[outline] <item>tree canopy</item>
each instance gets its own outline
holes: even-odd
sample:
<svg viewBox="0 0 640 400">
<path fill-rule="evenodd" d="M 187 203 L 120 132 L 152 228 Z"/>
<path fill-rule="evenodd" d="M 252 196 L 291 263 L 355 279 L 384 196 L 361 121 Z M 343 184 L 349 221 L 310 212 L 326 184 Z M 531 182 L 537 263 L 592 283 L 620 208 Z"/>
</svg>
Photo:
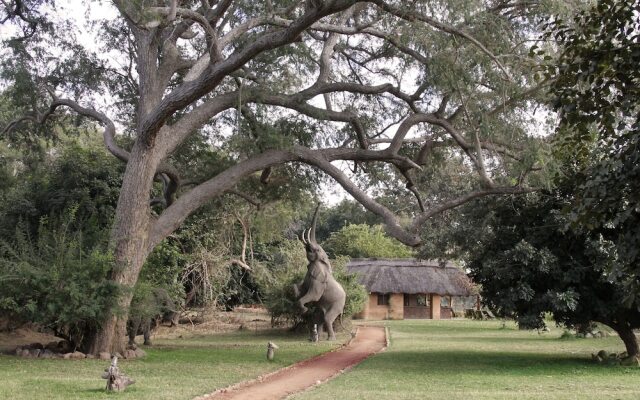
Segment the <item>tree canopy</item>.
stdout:
<svg viewBox="0 0 640 400">
<path fill-rule="evenodd" d="M 450 1 L 341 0 L 275 1 L 112 1 L 119 17 L 96 24 L 98 49 L 83 47 L 77 23 L 46 1 L 7 1 L 2 19 L 17 26 L 16 34 L 3 41 L 1 75 L 3 81 L 2 106 L 11 111 L 0 113 L 3 137 L 25 147 L 44 137 L 53 138 L 64 128 L 70 131 L 102 125 L 105 148 L 126 164 L 110 237 L 115 263 L 108 277 L 120 286 L 134 287 L 147 256 L 193 214 L 216 198 L 231 197 L 252 203 L 295 194 L 327 177 L 343 187 L 356 201 L 381 218 L 388 233 L 410 247 L 420 245 L 420 230 L 432 216 L 479 197 L 529 192 L 544 181 L 545 152 L 541 150 L 540 129 L 544 129 L 531 114 L 543 93 L 533 75 L 541 59 L 528 48 L 536 38 L 536 18 L 564 8 L 566 2 Z M 124 316 L 113 313 L 104 320 L 92 346 L 94 352 L 123 349 Z M 443 170 L 438 155 L 455 162 L 456 168 L 448 169 L 446 192 L 430 191 L 435 171 Z M 132 297 L 124 290 L 115 307 L 126 310 Z M 31 30 L 30 16 L 40 16 L 44 22 Z M 385 201 L 384 193 L 402 194 L 399 201 Z"/>
<path fill-rule="evenodd" d="M 610 271 L 616 280 L 625 281 L 628 304 L 640 299 L 640 165 L 640 73 L 637 66 L 640 61 L 640 20 L 637 13 L 640 5 L 639 1 L 619 1 L 599 0 L 596 6 L 577 15 L 571 23 L 559 23 L 553 31 L 563 49 L 556 72 L 557 77 L 551 88 L 556 98 L 555 106 L 560 115 L 561 123 L 557 137 L 559 156 L 573 166 L 569 174 L 577 172 L 578 188 L 573 206 L 573 223 L 586 230 L 598 232 L 616 243 L 620 261 Z"/>
</svg>

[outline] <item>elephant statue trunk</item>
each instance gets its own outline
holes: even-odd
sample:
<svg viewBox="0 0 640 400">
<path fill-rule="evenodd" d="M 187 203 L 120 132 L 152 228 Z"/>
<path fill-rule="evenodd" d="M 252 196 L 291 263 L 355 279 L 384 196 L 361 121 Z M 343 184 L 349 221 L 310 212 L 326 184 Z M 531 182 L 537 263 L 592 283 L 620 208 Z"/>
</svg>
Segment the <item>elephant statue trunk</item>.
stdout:
<svg viewBox="0 0 640 400">
<path fill-rule="evenodd" d="M 319 325 L 324 327 L 327 331 L 329 340 L 335 340 L 335 333 L 333 327 L 333 323 L 338 316 L 343 313 L 346 297 L 345 291 L 332 275 L 332 268 L 328 256 L 316 240 L 315 233 L 319 204 L 314 213 L 311 226 L 307 231 L 303 231 L 300 239 L 305 246 L 306 254 L 308 261 L 307 272 L 302 282 L 294 285 L 293 289 L 299 306 L 303 313 L 307 313 L 308 309 L 306 305 L 314 301 L 320 312 L 318 318 Z"/>
</svg>

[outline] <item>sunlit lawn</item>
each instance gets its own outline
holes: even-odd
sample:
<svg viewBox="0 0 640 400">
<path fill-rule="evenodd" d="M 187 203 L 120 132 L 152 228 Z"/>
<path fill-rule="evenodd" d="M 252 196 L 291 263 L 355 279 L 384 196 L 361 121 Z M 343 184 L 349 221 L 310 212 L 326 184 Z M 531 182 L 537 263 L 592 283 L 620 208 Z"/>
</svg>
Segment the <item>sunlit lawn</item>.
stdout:
<svg viewBox="0 0 640 400">
<path fill-rule="evenodd" d="M 512 323 L 502 330 L 500 322 L 456 321 L 387 321 L 391 334 L 391 348 L 370 358 L 349 372 L 328 383 L 296 396 L 295 400 L 322 399 L 429 399 L 451 400 L 458 399 L 640 399 L 640 368 L 599 365 L 591 362 L 591 353 L 603 349 L 612 352 L 621 352 L 625 349 L 618 337 L 599 339 L 560 339 L 561 329 L 556 329 L 544 334 L 528 331 L 518 331 Z"/>
<path fill-rule="evenodd" d="M 337 342 L 313 344 L 307 341 L 305 337 L 280 331 L 263 332 L 241 331 L 232 333 L 168 340 L 157 339 L 153 348 L 145 348 L 148 354 L 146 358 L 132 361 L 124 360 L 119 364 L 122 370 L 137 381 L 123 393 L 107 394 L 104 390 L 105 382 L 100 376 L 110 362 L 97 360 L 53 360 L 27 359 L 0 355 L 0 399 L 127 399 L 190 399 L 236 382 L 257 377 L 262 374 L 329 350 L 347 339 L 344 333 Z M 266 343 L 273 340 L 280 348 L 276 354 L 276 359 L 273 363 L 266 360 Z"/>
</svg>

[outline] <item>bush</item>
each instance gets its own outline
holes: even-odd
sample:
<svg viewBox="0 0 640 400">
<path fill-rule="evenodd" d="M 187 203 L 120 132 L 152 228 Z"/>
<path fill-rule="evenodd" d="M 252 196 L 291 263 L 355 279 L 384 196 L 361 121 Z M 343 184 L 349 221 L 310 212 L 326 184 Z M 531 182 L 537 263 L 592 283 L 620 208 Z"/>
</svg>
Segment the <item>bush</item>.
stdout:
<svg viewBox="0 0 640 400">
<path fill-rule="evenodd" d="M 113 258 L 106 250 L 106 240 L 89 248 L 83 248 L 83 233 L 74 229 L 75 208 L 70 211 L 58 222 L 51 223 L 46 219 L 42 219 L 38 232 L 38 239 L 33 241 L 24 228 L 17 228 L 14 244 L 4 241 L 0 242 L 0 312 L 19 322 L 32 322 L 52 330 L 57 336 L 65 338 L 75 347 L 83 350 L 97 330 L 105 314 L 112 305 L 118 288 L 106 278 L 113 264 Z"/>
</svg>

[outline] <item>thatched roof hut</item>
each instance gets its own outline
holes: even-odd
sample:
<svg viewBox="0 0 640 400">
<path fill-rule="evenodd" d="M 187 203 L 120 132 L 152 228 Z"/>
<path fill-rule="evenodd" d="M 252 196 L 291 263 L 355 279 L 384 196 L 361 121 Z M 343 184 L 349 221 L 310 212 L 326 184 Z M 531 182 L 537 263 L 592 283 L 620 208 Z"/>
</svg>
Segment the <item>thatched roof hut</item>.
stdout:
<svg viewBox="0 0 640 400">
<path fill-rule="evenodd" d="M 404 293 L 408 294 L 431 293 L 443 296 L 469 296 L 474 294 L 474 285 L 465 273 L 451 262 L 442 262 L 431 260 L 403 259 L 353 259 L 346 265 L 348 272 L 357 273 L 360 283 L 364 285 L 369 292 L 386 293 Z"/>
</svg>

